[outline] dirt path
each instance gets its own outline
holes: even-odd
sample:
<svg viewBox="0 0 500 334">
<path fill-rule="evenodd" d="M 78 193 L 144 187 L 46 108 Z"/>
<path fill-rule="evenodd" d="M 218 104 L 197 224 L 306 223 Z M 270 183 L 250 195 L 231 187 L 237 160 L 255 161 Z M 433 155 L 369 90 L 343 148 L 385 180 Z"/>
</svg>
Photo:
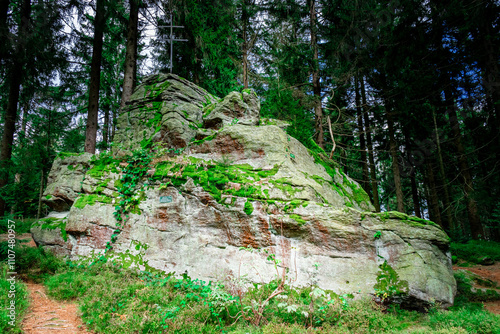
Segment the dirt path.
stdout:
<svg viewBox="0 0 500 334">
<path fill-rule="evenodd" d="M 454 267 L 467 270 L 492 281 L 497 282 L 498 285 L 500 285 L 500 262 L 496 262 L 495 264 L 488 266 L 478 265 L 470 267 L 466 267 L 454 266 Z"/>
<path fill-rule="evenodd" d="M 32 283 L 27 283 L 27 287 L 29 291 L 31 304 L 28 313 L 23 321 L 22 326 L 25 333 L 30 334 L 36 334 L 59 333 L 67 334 L 82 333 L 93 333 L 86 329 L 81 320 L 77 315 L 78 313 L 77 307 L 75 303 L 59 302 L 51 299 L 47 297 L 44 285 Z"/>
<path fill-rule="evenodd" d="M 469 271 L 484 278 L 492 281 L 497 283 L 497 287 L 500 286 L 500 262 L 497 262 L 493 265 L 489 266 L 477 265 L 470 267 L 460 267 L 459 265 L 453 266 L 454 271 L 460 269 Z M 500 314 L 500 300 L 496 300 L 498 301 L 483 302 L 484 308 L 489 311 L 495 314 Z M 492 289 L 496 290 L 500 292 L 498 288 L 486 287 L 481 286 L 475 283 L 473 287 L 479 288 L 483 288 Z"/>
</svg>

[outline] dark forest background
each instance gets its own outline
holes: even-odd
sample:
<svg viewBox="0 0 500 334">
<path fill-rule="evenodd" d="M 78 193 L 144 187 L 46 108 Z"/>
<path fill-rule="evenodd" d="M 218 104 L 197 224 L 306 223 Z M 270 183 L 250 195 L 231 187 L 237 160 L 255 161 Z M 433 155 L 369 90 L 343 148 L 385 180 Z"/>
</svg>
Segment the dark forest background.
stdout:
<svg viewBox="0 0 500 334">
<path fill-rule="evenodd" d="M 368 192 L 377 210 L 396 210 L 429 219 L 441 225 L 454 240 L 485 239 L 500 240 L 500 73 L 500 2 L 487 0 L 445 1 L 261 0 L 168 1 L 116 0 L 0 0 L 0 100 L 2 141 L 0 159 L 0 216 L 32 217 L 46 213 L 39 200 L 54 158 L 61 152 L 103 152 L 109 149 L 113 139 L 118 111 L 144 75 L 170 70 L 221 97 L 232 91 L 253 88 L 262 100 L 261 116 L 282 119 L 291 123 L 288 132 L 312 150 L 322 149 Z M 175 36 L 188 41 L 174 43 L 173 61 L 170 65 L 170 12 L 173 18 Z"/>
</svg>

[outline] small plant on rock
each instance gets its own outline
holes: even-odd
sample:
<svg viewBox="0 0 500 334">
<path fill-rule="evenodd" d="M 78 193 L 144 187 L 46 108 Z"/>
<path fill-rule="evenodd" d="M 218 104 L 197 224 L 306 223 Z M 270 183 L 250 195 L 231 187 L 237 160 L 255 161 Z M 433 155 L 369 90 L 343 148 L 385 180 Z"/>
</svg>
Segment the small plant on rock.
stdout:
<svg viewBox="0 0 500 334">
<path fill-rule="evenodd" d="M 376 301 L 384 305 L 387 305 L 394 301 L 398 297 L 400 297 L 408 293 L 408 282 L 404 280 L 400 280 L 399 276 L 395 270 L 384 260 L 384 264 L 379 265 L 380 270 L 377 276 L 377 282 L 374 286 Z"/>
</svg>

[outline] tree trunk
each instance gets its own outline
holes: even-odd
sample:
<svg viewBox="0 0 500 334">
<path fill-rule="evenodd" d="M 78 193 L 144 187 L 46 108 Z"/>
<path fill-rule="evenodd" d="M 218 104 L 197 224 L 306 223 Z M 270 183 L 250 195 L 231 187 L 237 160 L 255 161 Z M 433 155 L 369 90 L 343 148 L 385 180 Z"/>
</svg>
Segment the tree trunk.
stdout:
<svg viewBox="0 0 500 334">
<path fill-rule="evenodd" d="M 368 178 L 368 169 L 366 149 L 365 134 L 363 122 L 363 111 L 361 107 L 361 99 L 359 90 L 360 90 L 358 78 L 356 75 L 355 80 L 355 94 L 357 114 L 357 121 L 359 134 L 360 146 L 360 155 L 362 171 L 362 186 L 365 191 L 370 195 L 371 189 Z"/>
<path fill-rule="evenodd" d="M 103 105 L 104 111 L 104 122 L 102 131 L 103 141 L 103 148 L 107 150 L 109 143 L 109 127 L 110 105 L 107 103 L 104 107 Z M 109 97 L 110 99 L 109 90 L 106 90 L 107 97 Z"/>
<path fill-rule="evenodd" d="M 116 120 L 117 116 L 115 111 L 112 111 L 112 116 L 111 133 L 111 137 L 109 138 L 109 142 L 112 143 L 114 139 L 116 128 Z"/>
<path fill-rule="evenodd" d="M 411 153 L 411 147 L 408 130 L 403 126 L 404 130 L 405 143 L 406 149 L 406 153 L 407 163 L 410 170 L 409 173 L 410 180 L 412 192 L 412 199 L 414 207 L 414 212 L 417 217 L 421 218 L 420 201 L 418 193 L 418 189 L 416 179 L 416 171 L 412 161 L 413 161 L 413 157 Z"/>
<path fill-rule="evenodd" d="M 130 0 L 130 13 L 128 25 L 127 35 L 126 52 L 124 68 L 124 79 L 121 99 L 120 108 L 123 108 L 130 98 L 135 88 L 136 83 L 137 61 L 137 50 L 138 28 L 139 0 Z"/>
<path fill-rule="evenodd" d="M 435 137 L 437 149 L 437 155 L 439 164 L 441 179 L 443 187 L 444 195 L 443 204 L 444 208 L 444 213 L 446 217 L 446 223 L 443 222 L 443 228 L 453 234 L 457 231 L 454 230 L 456 229 L 451 213 L 451 208 L 449 190 L 445 172 L 442 154 L 441 147 L 440 138 L 437 125 L 436 115 L 434 111 L 432 111 L 435 134 Z"/>
<path fill-rule="evenodd" d="M 479 64 L 483 69 L 483 85 L 485 89 L 488 103 L 494 112 L 494 123 L 497 133 L 500 132 L 500 76 L 499 78 L 500 71 L 498 61 L 498 48 L 496 48 L 493 42 L 494 38 L 493 39 L 494 34 L 491 30 L 490 22 L 485 19 L 480 24 L 477 31 L 478 34 L 473 37 L 481 41 L 482 50 L 481 54 L 485 55 L 483 59 L 480 60 Z M 497 136 L 499 143 L 500 141 L 500 136 Z"/>
<path fill-rule="evenodd" d="M 313 93 L 316 99 L 315 108 L 314 106 L 315 114 L 315 121 L 316 139 L 316 143 L 323 149 L 325 149 L 324 144 L 323 114 L 321 96 L 321 90 L 319 72 L 319 61 L 316 28 L 317 19 L 315 7 L 315 0 L 309 0 L 310 18 L 310 30 L 311 46 L 313 50 L 313 59 L 311 68 L 312 74 Z"/>
<path fill-rule="evenodd" d="M 412 192 L 412 198 L 414 206 L 414 212 L 416 217 L 422 218 L 421 214 L 420 203 L 420 202 L 416 180 L 415 172 L 416 171 L 412 170 L 410 177 Z"/>
<path fill-rule="evenodd" d="M 376 175 L 376 167 L 374 159 L 374 154 L 372 141 L 371 134 L 371 130 L 370 123 L 367 106 L 366 94 L 364 82 L 364 76 L 361 81 L 361 92 L 363 107 L 363 112 L 365 129 L 366 137 L 368 152 L 368 158 L 370 166 L 370 174 L 372 193 L 372 200 L 375 207 L 376 212 L 380 212 L 380 206 L 378 189 Z"/>
<path fill-rule="evenodd" d="M 397 144 L 395 139 L 394 124 L 392 116 L 392 112 L 391 107 L 387 103 L 386 99 L 386 114 L 388 126 L 389 134 L 390 153 L 392 160 L 392 166 L 393 174 L 395 185 L 396 196 L 397 202 L 397 211 L 405 213 L 404 204 L 404 196 L 402 190 L 401 182 L 400 171 L 398 160 L 398 156 L 397 151 L 398 151 Z"/>
<path fill-rule="evenodd" d="M 21 124 L 21 130 L 18 134 L 19 140 L 19 149 L 23 150 L 22 149 L 24 145 L 24 140 L 26 137 L 27 118 L 29 111 L 30 107 L 30 103 L 26 102 L 23 107 L 23 110 Z M 14 178 L 14 182 L 18 184 L 20 183 L 22 178 L 22 174 L 20 173 L 16 173 Z M 17 208 L 17 204 L 18 202 L 16 201 L 11 208 L 11 215 L 14 216 Z"/>
<path fill-rule="evenodd" d="M 0 44 L 0 64 L 2 64 L 4 60 L 8 57 L 8 49 L 9 45 L 8 40 L 9 34 L 9 30 L 7 21 L 9 4 L 10 0 L 0 0 L 0 40 L 2 41 Z"/>
<path fill-rule="evenodd" d="M 471 174 L 464 147 L 462 141 L 462 137 L 456 111 L 456 107 L 451 92 L 448 91 L 444 94 L 448 104 L 447 109 L 449 113 L 449 121 L 451 126 L 458 155 L 460 174 L 462 176 L 464 196 L 465 195 L 468 216 L 472 237 L 475 240 L 481 239 L 484 235 L 483 228 L 479 216 L 476 202 L 473 198 L 474 188 Z"/>
<path fill-rule="evenodd" d="M 44 167 L 42 166 L 40 179 L 40 183 L 39 196 L 38 202 L 37 217 L 35 218 L 39 219 L 41 217 L 42 201 L 43 192 L 44 182 Z"/>
<path fill-rule="evenodd" d="M 5 112 L 4 130 L 2 138 L 2 147 L 0 153 L 0 189 L 4 187 L 8 182 L 11 165 L 12 148 L 14 137 L 20 91 L 23 75 L 23 64 L 25 61 L 25 42 L 22 37 L 28 35 L 29 24 L 31 12 L 31 0 L 23 0 L 21 8 L 21 17 L 18 41 L 16 48 L 16 53 L 10 73 L 11 78 L 10 80 L 9 93 L 6 114 Z M 0 217 L 5 216 L 5 200 L 0 197 Z"/>
<path fill-rule="evenodd" d="M 243 0 L 242 5 L 242 34 L 243 40 L 242 47 L 243 77 L 243 81 L 244 89 L 248 89 L 248 56 L 247 27 L 248 19 L 247 4 L 247 0 Z"/>
<path fill-rule="evenodd" d="M 26 102 L 23 107 L 23 114 L 21 124 L 21 129 L 20 136 L 21 144 L 26 137 L 27 122 L 28 118 L 29 111 L 31 107 L 30 102 Z"/>
<path fill-rule="evenodd" d="M 429 197 L 429 212 L 430 220 L 436 223 L 442 227 L 446 230 L 448 230 L 447 226 L 443 226 L 443 221 L 442 223 L 439 207 L 439 201 L 436 186 L 435 178 L 432 164 L 429 158 L 428 160 L 427 158 L 426 163 L 427 170 L 426 171 L 426 183 L 428 191 Z"/>
<path fill-rule="evenodd" d="M 92 58 L 89 91 L 89 96 L 88 111 L 86 131 L 85 152 L 95 154 L 96 143 L 98 123 L 99 95 L 100 85 L 100 78 L 102 54 L 104 25 L 106 20 L 105 15 L 105 0 L 97 0 L 94 27 L 93 50 Z"/>
</svg>

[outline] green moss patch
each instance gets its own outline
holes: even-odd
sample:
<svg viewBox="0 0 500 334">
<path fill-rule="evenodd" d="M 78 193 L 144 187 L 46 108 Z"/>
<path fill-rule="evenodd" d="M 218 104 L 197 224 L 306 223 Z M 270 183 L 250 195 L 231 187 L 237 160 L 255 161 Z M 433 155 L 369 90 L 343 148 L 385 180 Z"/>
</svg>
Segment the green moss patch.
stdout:
<svg viewBox="0 0 500 334">
<path fill-rule="evenodd" d="M 295 214 L 290 214 L 289 217 L 294 220 L 301 226 L 306 224 L 308 222 L 302 218 L 302 216 Z"/>
<path fill-rule="evenodd" d="M 66 219 L 51 217 L 47 218 L 45 218 L 41 219 L 33 224 L 33 227 L 39 227 L 43 230 L 54 230 L 58 228 L 60 229 L 61 235 L 61 236 L 65 242 L 69 239 L 67 238 L 66 223 Z"/>
<path fill-rule="evenodd" d="M 85 153 L 83 152 L 78 153 L 70 152 L 59 152 L 56 156 L 62 159 L 67 158 L 65 157 L 70 157 L 79 156 Z"/>
<path fill-rule="evenodd" d="M 149 97 L 154 99 L 159 97 L 164 90 L 165 90 L 172 85 L 169 81 L 165 81 L 161 83 L 154 83 L 150 85 L 145 87 L 144 97 Z"/>
<path fill-rule="evenodd" d="M 207 141 L 209 141 L 214 140 L 217 135 L 217 133 L 215 133 L 202 139 L 193 141 L 191 144 L 194 145 L 200 145 Z"/>
<path fill-rule="evenodd" d="M 252 202 L 248 201 L 246 201 L 244 207 L 244 211 L 247 215 L 251 215 L 254 210 L 254 208 Z"/>
<path fill-rule="evenodd" d="M 106 203 L 108 204 L 112 202 L 112 198 L 103 195 L 93 194 L 81 194 L 76 200 L 73 206 L 79 209 L 83 209 L 85 206 L 90 205 L 94 205 L 97 203 Z"/>
<path fill-rule="evenodd" d="M 418 227 L 429 226 L 435 226 L 440 228 L 440 226 L 435 223 L 431 221 L 412 216 L 407 215 L 407 214 L 396 211 L 388 211 L 390 212 L 372 213 L 368 214 L 373 217 L 379 218 L 380 220 L 385 221 L 389 219 L 401 220 L 401 221 L 406 223 Z"/>
<path fill-rule="evenodd" d="M 207 105 L 202 109 L 203 118 L 207 117 L 215 108 L 216 107 L 216 103 L 211 103 Z"/>
<path fill-rule="evenodd" d="M 110 172 L 119 173 L 118 167 L 121 160 L 116 159 L 108 155 L 95 159 L 91 160 L 91 168 L 87 171 L 87 175 L 88 175 L 94 178 L 99 179 Z"/>
</svg>

